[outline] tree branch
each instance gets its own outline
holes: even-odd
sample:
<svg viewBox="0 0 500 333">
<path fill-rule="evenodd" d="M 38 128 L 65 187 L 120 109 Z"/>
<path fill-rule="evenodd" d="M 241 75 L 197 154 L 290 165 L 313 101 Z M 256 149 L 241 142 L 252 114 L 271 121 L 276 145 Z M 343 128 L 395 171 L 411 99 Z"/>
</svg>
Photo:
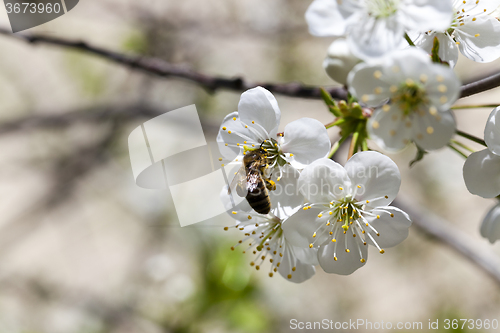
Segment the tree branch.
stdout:
<svg viewBox="0 0 500 333">
<path fill-rule="evenodd" d="M 466 97 L 482 92 L 495 88 L 500 86 L 500 73 L 497 73 L 482 79 L 463 85 L 461 89 L 461 93 L 460 98 Z"/>
<path fill-rule="evenodd" d="M 33 44 L 46 44 L 75 49 L 81 51 L 99 56 L 113 62 L 121 64 L 134 69 L 138 69 L 156 76 L 183 79 L 192 82 L 202 87 L 210 92 L 214 92 L 219 89 L 223 89 L 237 91 L 241 92 L 260 85 L 274 93 L 292 97 L 311 98 L 321 98 L 320 87 L 316 86 L 304 85 L 298 82 L 288 83 L 250 82 L 241 77 L 236 77 L 230 78 L 218 76 L 212 76 L 198 72 L 188 67 L 169 63 L 161 59 L 157 58 L 128 55 L 108 50 L 90 45 L 82 41 L 74 41 L 48 36 L 38 35 L 34 34 L 30 35 L 14 34 L 8 29 L 0 28 L 0 34 L 8 36 Z M 500 72 L 482 79 L 466 84 L 462 86 L 460 98 L 466 97 L 492 89 L 500 86 Z M 347 92 L 344 88 L 338 87 L 325 89 L 336 99 L 347 100 Z"/>
<path fill-rule="evenodd" d="M 62 128 L 83 123 L 101 123 L 107 120 L 133 121 L 134 120 L 144 118 L 150 119 L 170 111 L 172 108 L 161 108 L 143 103 L 122 106 L 118 105 L 106 105 L 90 107 L 72 110 L 62 113 L 52 114 L 48 112 L 41 112 L 35 115 L 24 115 L 15 119 L 0 123 L 0 135 L 6 135 L 20 131 L 24 131 L 37 130 L 51 128 Z M 213 134 L 218 132 L 220 124 L 214 122 L 201 114 L 200 119 L 205 134 Z"/>
<path fill-rule="evenodd" d="M 409 214 L 411 217 L 414 225 L 418 227 L 422 232 L 432 237 L 437 239 L 448 246 L 453 250 L 461 254 L 470 261 L 488 274 L 500 285 L 500 259 L 490 249 L 475 241 L 462 232 L 458 230 L 447 221 L 433 214 L 422 207 L 415 208 L 403 199 L 399 198 L 393 204 Z"/>
<path fill-rule="evenodd" d="M 8 29 L 0 28 L 0 34 L 8 36 L 33 44 L 45 44 L 59 46 L 78 50 L 99 56 L 113 62 L 121 64 L 133 69 L 138 69 L 148 73 L 163 77 L 183 79 L 196 84 L 211 92 L 221 89 L 231 90 L 241 92 L 258 86 L 262 86 L 274 93 L 292 97 L 313 98 L 320 98 L 320 87 L 304 85 L 298 82 L 292 83 L 282 83 L 250 82 L 241 77 L 236 77 L 230 78 L 218 76 L 211 76 L 196 71 L 185 66 L 177 65 L 169 63 L 158 58 L 133 56 L 119 53 L 90 45 L 82 41 L 72 41 L 55 37 L 32 34 L 33 35 L 12 34 Z M 347 99 L 347 93 L 344 88 L 336 87 L 325 89 L 331 94 L 333 98 L 340 99 Z"/>
</svg>

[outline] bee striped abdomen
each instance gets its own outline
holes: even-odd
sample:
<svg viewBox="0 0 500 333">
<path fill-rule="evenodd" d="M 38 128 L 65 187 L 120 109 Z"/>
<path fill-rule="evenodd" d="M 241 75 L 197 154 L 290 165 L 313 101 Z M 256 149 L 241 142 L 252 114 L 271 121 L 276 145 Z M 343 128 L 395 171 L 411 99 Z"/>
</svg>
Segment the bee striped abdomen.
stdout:
<svg viewBox="0 0 500 333">
<path fill-rule="evenodd" d="M 271 204 L 268 192 L 263 180 L 261 178 L 257 181 L 257 185 L 255 188 L 248 192 L 246 198 L 251 207 L 258 213 L 263 214 L 267 214 L 270 212 Z"/>
</svg>

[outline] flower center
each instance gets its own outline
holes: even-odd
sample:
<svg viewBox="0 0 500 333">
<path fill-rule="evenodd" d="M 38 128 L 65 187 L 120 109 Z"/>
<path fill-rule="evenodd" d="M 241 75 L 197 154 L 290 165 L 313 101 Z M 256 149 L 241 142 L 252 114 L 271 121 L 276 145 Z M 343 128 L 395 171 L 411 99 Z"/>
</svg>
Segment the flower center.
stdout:
<svg viewBox="0 0 500 333">
<path fill-rule="evenodd" d="M 267 154 L 268 164 L 273 167 L 277 165 L 280 166 L 284 166 L 287 162 L 284 154 L 280 149 L 280 147 L 275 139 L 268 139 L 263 142 L 261 146 Z"/>
<path fill-rule="evenodd" d="M 410 115 L 414 111 L 418 110 L 421 105 L 427 103 L 427 94 L 425 88 L 421 84 L 410 79 L 408 79 L 402 84 L 396 88 L 391 98 L 393 103 L 398 105 L 405 115 Z"/>
<path fill-rule="evenodd" d="M 271 214 L 267 216 L 249 213 L 247 216 L 243 217 L 244 221 L 240 223 L 235 227 L 242 231 L 247 230 L 244 238 L 230 249 L 234 251 L 239 246 L 248 242 L 248 248 L 242 252 L 251 251 L 256 256 L 254 260 L 249 263 L 258 271 L 268 258 L 270 265 L 269 277 L 272 277 L 277 272 L 280 265 L 283 260 L 286 249 L 286 243 L 283 234 L 282 226 L 283 220 Z M 296 270 L 297 259 L 294 257 L 287 259 L 291 260 L 292 266 L 290 271 L 286 273 L 288 279 L 292 279 L 292 275 Z M 241 213 L 233 212 L 234 215 L 246 213 Z M 225 226 L 224 231 L 230 228 Z"/>
<path fill-rule="evenodd" d="M 360 262 L 364 263 L 366 260 L 363 255 L 361 248 L 367 245 L 368 237 L 381 254 L 386 253 L 375 240 L 374 236 L 380 236 L 380 233 L 374 228 L 365 216 L 370 216 L 380 220 L 380 216 L 373 212 L 373 208 L 369 208 L 370 200 L 362 202 L 355 199 L 356 194 L 358 190 L 362 190 L 363 185 L 357 185 L 352 194 L 346 194 L 343 198 L 331 201 L 325 210 L 318 214 L 319 221 L 324 221 L 312 236 L 314 240 L 308 247 L 313 248 L 315 243 L 318 241 L 324 244 L 324 237 L 317 237 L 317 235 L 323 235 L 328 234 L 331 241 L 334 245 L 334 260 L 337 261 L 337 250 L 341 251 L 342 249 L 337 249 L 337 237 L 344 237 L 345 252 L 350 253 L 351 249 L 358 253 Z M 387 211 L 378 206 L 377 211 L 384 212 L 394 218 L 394 214 Z M 304 211 L 310 209 L 315 205 L 311 205 L 303 207 Z M 382 196 L 371 200 L 376 200 L 384 198 L 388 200 L 388 196 Z M 344 187 L 339 187 L 339 191 L 345 191 Z"/>
<path fill-rule="evenodd" d="M 360 212 L 362 205 L 350 195 L 347 196 L 338 201 L 332 201 L 330 204 L 330 210 L 332 217 L 336 219 L 337 222 L 343 223 L 344 234 L 348 229 L 350 224 L 355 220 L 360 217 Z"/>
<path fill-rule="evenodd" d="M 366 8 L 369 14 L 377 18 L 385 18 L 393 15 L 397 10 L 399 6 L 400 0 L 366 0 Z"/>
</svg>

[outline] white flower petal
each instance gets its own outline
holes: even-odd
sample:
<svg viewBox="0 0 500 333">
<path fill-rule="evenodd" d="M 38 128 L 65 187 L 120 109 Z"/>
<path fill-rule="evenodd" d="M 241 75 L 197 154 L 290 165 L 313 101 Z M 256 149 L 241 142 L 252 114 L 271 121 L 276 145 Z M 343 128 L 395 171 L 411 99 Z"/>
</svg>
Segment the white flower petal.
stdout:
<svg viewBox="0 0 500 333">
<path fill-rule="evenodd" d="M 400 12 L 401 14 L 400 19 L 407 30 L 417 30 L 420 32 L 424 32 L 430 30 L 444 31 L 451 25 L 453 8 L 451 0 L 416 0 L 410 2 L 406 1 L 405 4 L 400 7 Z"/>
<path fill-rule="evenodd" d="M 493 110 L 490 114 L 488 119 L 486 125 L 484 132 L 484 138 L 489 150 L 495 154 L 500 156 L 500 106 Z"/>
<path fill-rule="evenodd" d="M 377 19 L 367 13 L 360 18 L 361 23 L 351 25 L 348 30 L 347 42 L 353 54 L 357 57 L 364 60 L 372 60 L 383 56 L 392 51 L 402 47 L 405 42 L 403 37 L 404 33 L 403 25 L 397 20 L 396 16 L 392 16 Z"/>
<path fill-rule="evenodd" d="M 294 254 L 298 260 L 299 261 L 304 264 L 314 265 L 318 265 L 319 263 L 318 264 L 317 248 L 301 247 L 294 246 L 289 244 L 286 246 L 290 246 L 293 251 Z"/>
<path fill-rule="evenodd" d="M 350 93 L 356 97 L 362 102 L 370 106 L 377 106 L 379 105 L 390 97 L 389 89 L 390 85 L 383 80 L 380 79 L 380 74 L 382 71 L 382 66 L 376 65 L 371 65 L 364 63 L 360 63 L 354 67 L 348 76 L 348 84 Z M 377 94 L 375 89 L 379 90 Z"/>
<path fill-rule="evenodd" d="M 381 248 L 386 248 L 396 246 L 408 237 L 410 224 L 412 223 L 409 216 L 403 211 L 394 207 L 377 207 L 371 212 L 381 217 L 380 218 L 368 216 L 366 218 L 370 224 L 377 232 L 368 227 L 366 229 L 372 236 Z M 374 245 L 369 236 L 367 238 L 367 242 Z M 380 236 L 376 236 L 378 231 Z M 393 217 L 390 217 L 392 213 Z"/>
<path fill-rule="evenodd" d="M 304 198 L 303 194 L 299 191 L 297 185 L 300 174 L 297 170 L 290 166 L 285 166 L 284 171 L 280 180 L 281 181 L 275 181 L 276 187 L 275 191 L 269 191 L 269 195 L 271 202 L 271 209 L 274 211 L 280 209 L 286 209 L 285 207 L 289 208 L 287 211 L 293 210 L 304 202 Z M 277 180 L 275 179 L 276 175 L 273 175 L 273 179 Z"/>
<path fill-rule="evenodd" d="M 458 10 L 464 9 L 466 15 L 471 17 L 471 18 L 477 15 L 487 15 L 484 13 L 491 13 L 500 6 L 497 0 L 480 0 L 477 4 L 475 0 L 468 1 L 464 4 L 462 0 L 454 0 L 454 7 Z"/>
<path fill-rule="evenodd" d="M 387 75 L 392 72 L 397 68 L 393 80 L 399 78 L 399 82 L 392 82 L 393 85 L 398 85 L 409 79 L 418 82 L 423 71 L 427 71 L 433 65 L 429 54 L 420 48 L 411 47 L 405 49 L 399 50 L 395 52 L 386 60 L 384 74 Z"/>
<path fill-rule="evenodd" d="M 380 153 L 372 151 L 365 151 L 354 154 L 345 164 L 345 168 L 352 184 L 353 190 L 356 193 L 355 198 L 370 207 L 385 206 L 390 204 L 395 198 L 399 190 L 401 182 L 401 178 L 399 170 L 396 164 L 388 157 Z"/>
<path fill-rule="evenodd" d="M 480 232 L 481 236 L 488 239 L 492 245 L 496 241 L 500 239 L 500 204 L 495 205 L 488 213 L 484 219 L 480 227 Z"/>
<path fill-rule="evenodd" d="M 348 234 L 339 236 L 336 243 L 331 242 L 326 245 L 320 247 L 318 251 L 318 262 L 325 272 L 343 275 L 349 275 L 361 267 L 364 266 L 368 257 L 367 245 L 360 244 L 359 241 L 354 238 L 350 232 Z M 361 251 L 362 258 L 366 261 L 361 262 L 358 246 Z M 345 252 L 346 245 L 346 240 L 350 253 Z"/>
<path fill-rule="evenodd" d="M 470 193 L 486 198 L 492 198 L 498 196 L 500 193 L 500 156 L 493 154 L 490 150 L 486 149 L 481 151 L 473 153 L 466 159 L 463 169 L 463 174 L 465 183 Z"/>
<path fill-rule="evenodd" d="M 463 55 L 472 60 L 478 62 L 490 62 L 500 57 L 500 23 L 496 18 L 486 15 L 475 17 L 475 21 L 470 20 L 455 30 L 454 35 L 460 44 L 458 46 Z"/>
<path fill-rule="evenodd" d="M 238 113 L 242 123 L 263 134 L 267 134 L 267 138 L 276 138 L 278 127 L 280 122 L 281 114 L 278 104 L 274 96 L 267 90 L 261 87 L 258 87 L 245 91 L 241 96 L 238 107 Z M 264 128 L 267 133 L 265 133 L 260 127 Z M 254 121 L 257 124 L 253 124 Z"/>
<path fill-rule="evenodd" d="M 327 204 L 333 199 L 339 199 L 343 197 L 348 193 L 351 193 L 351 184 L 346 171 L 341 165 L 327 158 L 323 158 L 317 160 L 308 166 L 301 172 L 298 183 L 299 189 L 304 195 L 306 199 L 313 203 L 322 203 Z"/>
<path fill-rule="evenodd" d="M 439 112 L 435 115 L 430 115 L 428 108 L 423 115 L 414 115 L 412 121 L 412 139 L 417 145 L 426 150 L 433 150 L 441 148 L 445 146 L 453 136 L 455 134 L 456 124 L 452 112 Z"/>
<path fill-rule="evenodd" d="M 340 36 L 345 34 L 346 26 L 345 20 L 337 5 L 337 1 L 333 0 L 315 0 L 309 7 L 306 12 L 305 17 L 308 24 L 310 33 L 317 36 Z"/>
<path fill-rule="evenodd" d="M 321 237 L 317 240 L 312 237 L 314 233 L 324 222 L 317 219 L 318 214 L 323 210 L 316 207 L 306 210 L 301 209 L 287 219 L 285 223 L 283 223 L 282 228 L 285 237 L 290 244 L 304 248 L 309 248 L 309 246 L 315 239 L 319 245 L 328 239 L 325 232 L 315 238 Z"/>
<path fill-rule="evenodd" d="M 428 80 L 425 85 L 428 97 L 432 105 L 436 107 L 440 111 L 448 111 L 458 98 L 460 93 L 461 83 L 452 68 L 445 65 L 437 64 L 429 64 L 428 67 Z"/>
<path fill-rule="evenodd" d="M 278 269 L 278 271 L 283 277 L 289 281 L 296 283 L 300 283 L 305 281 L 310 278 L 315 274 L 315 269 L 313 265 L 304 263 L 298 260 L 296 253 L 306 250 L 286 244 L 283 251 L 283 258 Z M 292 269 L 295 267 L 295 270 Z"/>
<path fill-rule="evenodd" d="M 284 132 L 284 139 L 280 148 L 285 153 L 293 153 L 292 165 L 297 168 L 302 168 L 307 165 L 320 158 L 326 157 L 330 150 L 331 146 L 330 140 L 326 129 L 324 125 L 316 119 L 308 118 L 302 118 L 286 125 Z M 293 162 L 298 162 L 295 166 Z"/>
<path fill-rule="evenodd" d="M 398 106 L 391 105 L 387 112 L 381 108 L 377 109 L 370 119 L 369 119 L 367 128 L 371 138 L 384 150 L 392 152 L 398 152 L 405 148 L 410 141 L 411 135 L 410 126 L 411 128 L 411 122 L 402 117 L 402 112 Z"/>
<path fill-rule="evenodd" d="M 245 141 L 247 141 L 247 145 L 255 144 L 257 146 L 261 144 L 260 138 L 253 132 L 247 128 L 245 126 L 240 120 L 237 112 L 234 112 L 227 115 L 224 119 L 222 123 L 218 134 L 217 141 L 221 155 L 226 160 L 233 161 L 241 152 Z M 240 143 L 240 147 L 236 145 Z"/>
<path fill-rule="evenodd" d="M 442 33 L 433 32 L 429 34 L 426 33 L 410 35 L 415 45 L 420 48 L 421 48 L 431 55 L 434 39 L 434 37 L 437 37 L 439 42 L 439 48 L 438 55 L 442 61 L 446 61 L 453 68 L 456 64 L 458 60 L 459 55 L 459 51 L 457 45 L 449 35 Z"/>
</svg>

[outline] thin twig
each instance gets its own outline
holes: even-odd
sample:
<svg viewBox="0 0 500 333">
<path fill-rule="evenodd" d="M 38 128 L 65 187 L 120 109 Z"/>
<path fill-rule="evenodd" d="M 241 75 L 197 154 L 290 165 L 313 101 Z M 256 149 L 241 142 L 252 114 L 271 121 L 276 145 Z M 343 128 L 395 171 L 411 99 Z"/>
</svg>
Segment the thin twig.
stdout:
<svg viewBox="0 0 500 333">
<path fill-rule="evenodd" d="M 484 140 L 483 140 L 468 133 L 458 130 L 457 129 L 456 134 L 465 138 L 472 141 L 482 145 L 486 147 L 487 146 Z"/>
<path fill-rule="evenodd" d="M 448 143 L 447 146 L 461 156 L 466 159 L 467 159 L 467 155 L 465 154 L 457 148 L 450 143 Z"/>
<path fill-rule="evenodd" d="M 29 35 L 19 34 L 12 34 L 10 30 L 5 28 L 0 28 L 0 34 L 5 35 L 34 44 L 47 44 L 75 49 L 103 57 L 108 60 L 163 77 L 179 78 L 190 81 L 197 84 L 210 91 L 214 91 L 218 89 L 224 89 L 238 91 L 243 91 L 258 86 L 262 86 L 274 93 L 293 97 L 312 98 L 321 98 L 320 87 L 304 85 L 300 83 L 282 83 L 250 82 L 241 77 L 228 78 L 226 77 L 212 76 L 197 72 L 187 67 L 172 64 L 158 58 L 146 57 L 141 57 L 123 54 L 90 45 L 82 41 L 74 41 L 47 36 L 33 34 Z M 467 97 L 500 86 L 500 73 L 498 73 L 462 86 L 460 98 Z M 334 99 L 347 100 L 347 91 L 341 87 L 326 89 Z"/>
<path fill-rule="evenodd" d="M 452 143 L 463 148 L 463 149 L 467 149 L 466 150 L 473 153 L 476 152 L 475 150 L 464 144 L 459 141 L 455 140 L 451 139 L 453 140 L 450 140 L 450 143 Z"/>
<path fill-rule="evenodd" d="M 462 86 L 460 98 L 466 97 L 482 92 L 495 88 L 500 86 L 500 73 L 497 73 L 487 77 Z"/>
<path fill-rule="evenodd" d="M 450 108 L 453 110 L 468 109 L 489 108 L 495 108 L 499 106 L 500 104 L 490 104 L 486 105 L 456 105 Z"/>
<path fill-rule="evenodd" d="M 78 50 L 93 54 L 105 58 L 110 61 L 124 65 L 133 69 L 138 69 L 157 76 L 182 79 L 195 83 L 210 92 L 220 89 L 232 90 L 240 92 L 259 86 L 263 87 L 274 93 L 293 97 L 312 98 L 321 98 L 320 87 L 304 85 L 298 82 L 286 83 L 250 82 L 241 77 L 236 77 L 230 78 L 218 76 L 211 76 L 196 71 L 188 67 L 169 63 L 159 58 L 143 57 L 123 54 L 90 45 L 82 41 L 74 41 L 53 37 L 33 34 L 29 35 L 21 34 L 12 34 L 8 29 L 0 28 L 0 34 L 6 35 L 33 44 L 45 44 L 59 46 Z M 340 87 L 326 89 L 334 99 L 347 99 L 347 93 L 345 89 Z"/>
<path fill-rule="evenodd" d="M 399 197 L 393 204 L 409 214 L 412 219 L 414 225 L 418 227 L 422 232 L 437 239 L 462 255 L 478 267 L 487 273 L 500 285 L 500 260 L 491 249 L 475 241 L 452 225 L 447 221 L 439 217 L 422 207 L 414 208 L 414 206 L 405 200 Z"/>
</svg>

